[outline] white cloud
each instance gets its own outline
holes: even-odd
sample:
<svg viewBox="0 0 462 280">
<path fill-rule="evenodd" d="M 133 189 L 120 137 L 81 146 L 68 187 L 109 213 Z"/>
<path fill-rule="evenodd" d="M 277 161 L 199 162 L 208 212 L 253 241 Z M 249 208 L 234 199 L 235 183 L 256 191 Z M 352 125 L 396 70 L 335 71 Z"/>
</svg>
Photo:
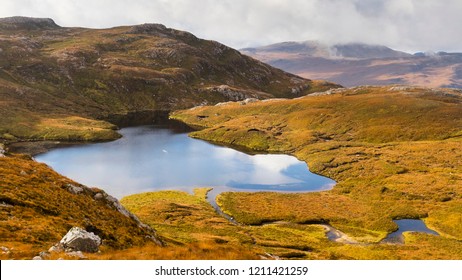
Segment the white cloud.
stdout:
<svg viewBox="0 0 462 280">
<path fill-rule="evenodd" d="M 169 27 L 190 31 L 199 37 L 216 40 L 236 48 L 273 43 L 283 41 L 322 40 L 328 42 L 361 42 L 381 44 L 404 50 L 437 50 L 462 51 L 462 44 L 460 40 L 462 32 L 458 25 L 462 11 L 462 1 L 456 0 L 312 0 L 82 0 L 78 1 L 68 0 L 2 0 L 0 4 L 0 17 L 18 15 L 53 18 L 59 24 L 65 26 L 80 26 L 100 28 L 149 22 L 162 23 Z"/>
</svg>

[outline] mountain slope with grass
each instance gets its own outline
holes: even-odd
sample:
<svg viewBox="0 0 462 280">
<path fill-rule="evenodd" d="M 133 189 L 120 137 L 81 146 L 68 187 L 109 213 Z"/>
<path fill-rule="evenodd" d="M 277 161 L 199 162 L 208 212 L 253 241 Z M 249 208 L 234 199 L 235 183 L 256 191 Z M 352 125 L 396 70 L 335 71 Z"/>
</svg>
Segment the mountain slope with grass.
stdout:
<svg viewBox="0 0 462 280">
<path fill-rule="evenodd" d="M 72 181 L 58 174 L 45 165 L 34 161 L 26 155 L 8 155 L 0 157 L 0 243 L 4 251 L 0 258 L 18 259 L 29 258 L 39 255 L 40 252 L 46 252 L 63 237 L 70 228 L 77 226 L 98 235 L 103 240 L 102 251 L 123 249 L 135 246 L 145 246 L 149 244 L 153 246 L 160 246 L 162 242 L 153 229 L 142 223 L 134 216 L 125 210 L 117 200 L 99 189 L 87 187 Z"/>
<path fill-rule="evenodd" d="M 60 175 L 44 164 L 39 164 L 29 157 L 9 152 L 12 143 L 23 142 L 27 145 L 47 148 L 52 142 L 36 144 L 36 140 L 81 141 L 99 141 L 117 139 L 116 123 L 128 123 L 165 118 L 170 110 L 233 100 L 242 100 L 248 98 L 298 97 L 307 93 L 340 86 L 322 81 L 311 81 L 282 71 L 257 61 L 219 43 L 200 39 L 189 33 L 168 28 L 159 24 L 147 24 L 106 29 L 69 28 L 59 26 L 51 19 L 12 17 L 0 19 L 0 242 L 3 253 L 0 258 L 14 259 L 31 258 L 51 247 L 72 227 L 77 226 L 99 235 L 103 239 L 102 255 L 109 258 L 121 250 L 137 249 L 136 258 L 140 257 L 139 251 L 148 247 L 153 253 L 149 253 L 148 258 L 198 258 L 201 245 L 163 250 L 155 231 L 128 212 L 112 197 L 101 190 L 84 186 Z M 238 258 L 241 254 L 227 246 L 228 258 Z M 209 244 L 203 244 L 203 251 L 209 250 Z M 67 256 L 53 255 L 46 257 L 57 258 Z M 97 258 L 101 255 L 93 255 L 89 258 Z M 192 248 L 199 250 L 191 254 Z M 210 256 L 203 252 L 203 258 Z"/>
<path fill-rule="evenodd" d="M 191 110 L 175 112 L 172 117 L 204 129 L 192 133 L 191 136 L 219 143 L 237 145 L 263 152 L 267 151 L 289 153 L 307 162 L 311 171 L 333 178 L 338 182 L 332 190 L 319 193 L 292 194 L 270 193 L 223 193 L 218 198 L 218 202 L 226 213 L 232 216 L 239 222 L 252 225 L 278 221 L 300 224 L 327 223 L 341 230 L 358 242 L 375 243 L 397 228 L 392 219 L 409 218 L 420 218 L 425 220 L 429 227 L 439 232 L 441 236 L 431 241 L 434 251 L 450 242 L 462 240 L 460 223 L 462 196 L 461 144 L 462 138 L 462 93 L 457 90 L 442 89 L 438 90 L 415 87 L 368 87 L 339 89 L 291 100 L 269 100 L 249 104 L 233 103 L 216 106 L 199 107 Z M 459 247 L 454 253 L 454 258 L 459 258 L 462 252 Z"/>
<path fill-rule="evenodd" d="M 13 17 L 0 19 L 0 127 L 0 138 L 11 139 L 41 139 L 104 140 L 117 138 L 117 134 L 109 123 L 112 115 L 123 115 L 134 112 L 157 111 L 166 112 L 175 109 L 232 100 L 242 100 L 246 98 L 297 97 L 311 92 L 338 86 L 327 82 L 307 80 L 274 68 L 255 60 L 217 42 L 200 39 L 189 33 L 168 28 L 159 24 L 148 24 L 100 29 L 73 28 L 61 27 L 49 19 Z"/>
</svg>

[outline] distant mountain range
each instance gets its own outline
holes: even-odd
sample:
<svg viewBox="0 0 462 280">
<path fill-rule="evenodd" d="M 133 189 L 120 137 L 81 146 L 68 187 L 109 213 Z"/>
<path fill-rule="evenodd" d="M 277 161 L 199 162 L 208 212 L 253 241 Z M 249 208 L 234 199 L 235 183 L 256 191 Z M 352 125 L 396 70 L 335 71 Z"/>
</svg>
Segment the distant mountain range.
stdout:
<svg viewBox="0 0 462 280">
<path fill-rule="evenodd" d="M 356 43 L 329 45 L 314 41 L 306 41 L 304 42 L 284 42 L 256 48 L 250 48 L 242 49 L 241 52 L 276 67 L 300 76 L 315 79 L 327 79 L 345 86 L 398 84 L 415 85 L 431 87 L 445 87 L 462 88 L 462 53 L 449 53 L 445 52 L 431 53 L 418 53 L 412 54 L 391 49 L 385 46 Z"/>
</svg>

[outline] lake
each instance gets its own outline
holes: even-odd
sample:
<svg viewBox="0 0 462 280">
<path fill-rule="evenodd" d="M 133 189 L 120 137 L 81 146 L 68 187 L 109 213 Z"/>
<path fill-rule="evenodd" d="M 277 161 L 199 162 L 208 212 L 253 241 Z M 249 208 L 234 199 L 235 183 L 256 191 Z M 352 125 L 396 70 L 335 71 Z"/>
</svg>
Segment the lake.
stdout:
<svg viewBox="0 0 462 280">
<path fill-rule="evenodd" d="M 393 220 L 398 226 L 398 230 L 389 234 L 382 242 L 387 243 L 404 243 L 404 238 L 403 233 L 409 231 L 416 232 L 420 232 L 435 235 L 439 235 L 438 233 L 428 228 L 422 220 L 418 219 L 401 219 L 399 220 Z"/>
<path fill-rule="evenodd" d="M 279 154 L 264 154 L 250 155 L 231 148 L 216 145 L 188 137 L 185 130 L 172 125 L 153 125 L 124 128 L 119 131 L 123 137 L 115 141 L 102 143 L 86 144 L 55 148 L 45 153 L 35 156 L 36 160 L 47 164 L 59 173 L 87 186 L 98 187 L 117 198 L 136 193 L 163 190 L 181 190 L 190 192 L 197 187 L 215 187 L 209 195 L 209 199 L 215 207 L 215 196 L 219 193 L 225 191 L 262 191 L 299 192 L 318 191 L 331 189 L 335 183 L 333 180 L 310 172 L 305 162 L 299 160 L 292 156 Z"/>
</svg>

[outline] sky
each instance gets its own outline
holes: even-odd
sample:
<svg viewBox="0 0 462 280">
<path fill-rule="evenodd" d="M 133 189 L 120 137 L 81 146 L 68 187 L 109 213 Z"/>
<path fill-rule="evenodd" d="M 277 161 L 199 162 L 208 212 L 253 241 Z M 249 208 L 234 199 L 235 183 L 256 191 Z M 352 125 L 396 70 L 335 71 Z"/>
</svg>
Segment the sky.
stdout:
<svg viewBox="0 0 462 280">
<path fill-rule="evenodd" d="M 100 28 L 147 23 L 160 23 L 172 28 L 188 31 L 201 38 L 218 41 L 234 48 L 255 47 L 285 41 L 296 41 L 317 40 L 330 44 L 356 42 L 385 45 L 395 49 L 409 52 L 424 51 L 462 51 L 462 0 L 457 0 L 0 0 L 0 17 L 19 16 L 44 17 L 54 19 L 57 24 L 68 27 L 73 26 Z"/>
</svg>

